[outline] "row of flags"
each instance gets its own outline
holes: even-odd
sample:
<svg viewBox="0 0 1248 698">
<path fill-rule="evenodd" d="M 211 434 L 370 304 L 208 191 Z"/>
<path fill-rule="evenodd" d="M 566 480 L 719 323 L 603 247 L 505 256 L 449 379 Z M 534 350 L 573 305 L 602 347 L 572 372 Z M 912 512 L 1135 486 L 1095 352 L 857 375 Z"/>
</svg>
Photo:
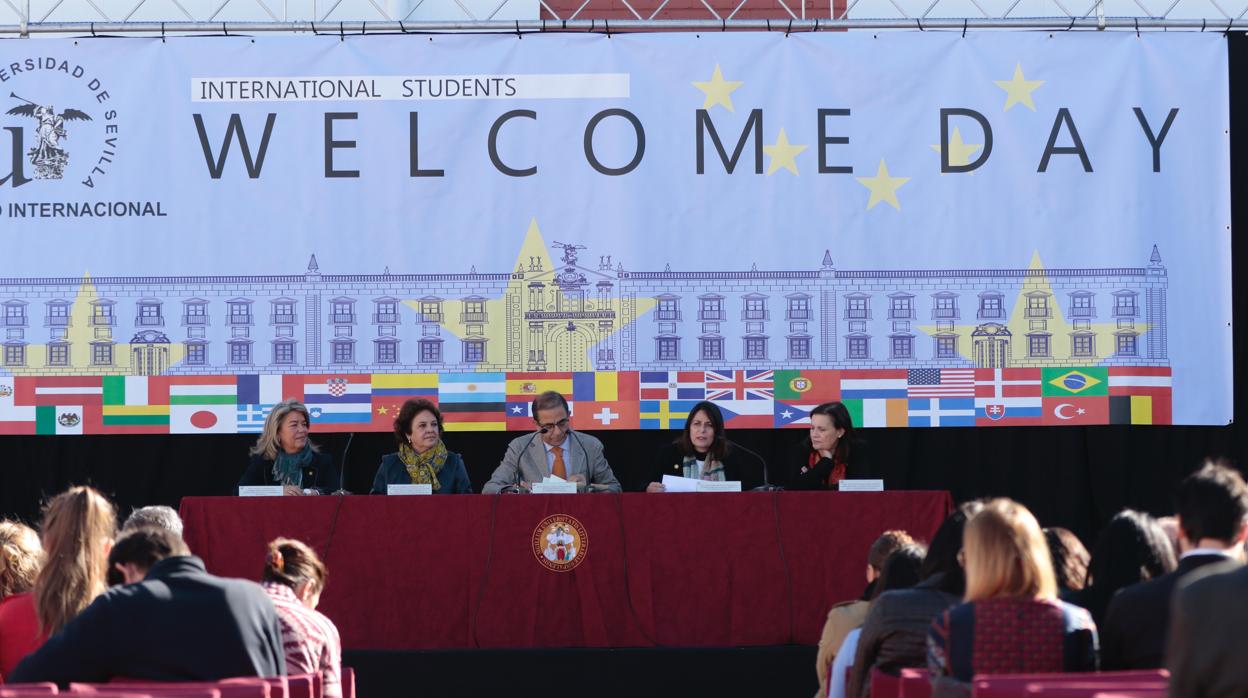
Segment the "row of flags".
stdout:
<svg viewBox="0 0 1248 698">
<path fill-rule="evenodd" d="M 530 404 L 534 396 L 549 389 L 563 394 L 571 404 L 573 426 L 580 429 L 680 429 L 695 403 L 708 399 L 720 407 L 729 428 L 801 428 L 810 424 L 810 411 L 823 402 L 842 401 L 859 427 L 909 427 L 1098 424 L 1171 424 L 1172 375 L 1170 367 L 1097 367 L 983 369 L 979 368 L 542 372 L 193 376 L 0 376 L 0 434 L 221 433 L 259 433 L 272 406 L 285 398 L 299 399 L 310 408 L 313 431 L 389 431 L 403 401 L 422 397 L 439 405 L 448 431 L 531 430 Z"/>
</svg>

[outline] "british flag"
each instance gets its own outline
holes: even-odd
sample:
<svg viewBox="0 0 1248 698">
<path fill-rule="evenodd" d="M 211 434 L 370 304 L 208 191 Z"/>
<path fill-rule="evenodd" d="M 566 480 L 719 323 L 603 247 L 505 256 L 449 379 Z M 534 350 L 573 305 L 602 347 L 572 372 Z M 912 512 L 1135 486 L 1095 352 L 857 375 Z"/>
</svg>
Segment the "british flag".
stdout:
<svg viewBox="0 0 1248 698">
<path fill-rule="evenodd" d="M 706 398 L 710 400 L 772 400 L 774 396 L 774 370 L 725 370 L 723 371 L 705 371 Z"/>
</svg>

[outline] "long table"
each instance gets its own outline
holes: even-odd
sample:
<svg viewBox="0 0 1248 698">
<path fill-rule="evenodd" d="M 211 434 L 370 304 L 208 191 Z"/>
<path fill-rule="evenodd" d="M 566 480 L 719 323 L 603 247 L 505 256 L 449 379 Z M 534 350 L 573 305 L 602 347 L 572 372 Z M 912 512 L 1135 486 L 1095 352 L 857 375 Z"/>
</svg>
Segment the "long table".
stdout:
<svg viewBox="0 0 1248 698">
<path fill-rule="evenodd" d="M 828 606 L 862 593 L 867 548 L 882 531 L 901 528 L 928 540 L 953 506 L 949 493 L 941 491 L 901 491 L 872 493 L 774 492 L 671 494 L 368 496 L 261 498 L 184 498 L 181 507 L 188 544 L 215 575 L 259 579 L 266 543 L 279 535 L 301 539 L 322 554 L 330 571 L 319 609 L 335 621 L 347 649 L 408 649 L 603 647 L 709 647 L 816 643 Z M 557 514 L 572 517 L 581 525 L 580 563 L 572 569 L 549 570 L 535 551 L 535 533 L 542 521 Z"/>
</svg>

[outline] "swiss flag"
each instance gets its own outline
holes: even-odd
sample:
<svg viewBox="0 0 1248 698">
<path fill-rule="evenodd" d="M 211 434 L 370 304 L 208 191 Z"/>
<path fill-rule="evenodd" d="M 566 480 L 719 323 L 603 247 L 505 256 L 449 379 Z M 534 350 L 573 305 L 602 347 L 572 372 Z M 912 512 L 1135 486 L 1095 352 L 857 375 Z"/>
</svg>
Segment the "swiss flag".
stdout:
<svg viewBox="0 0 1248 698">
<path fill-rule="evenodd" d="M 1068 396 L 1064 397 L 1043 397 L 1042 421 L 1046 425 L 1102 425 L 1109 424 L 1110 413 L 1108 396 L 1097 396 L 1079 397 Z"/>
<path fill-rule="evenodd" d="M 572 427 L 586 431 L 628 429 L 639 429 L 639 402 L 594 402 L 586 401 L 573 403 Z"/>
</svg>

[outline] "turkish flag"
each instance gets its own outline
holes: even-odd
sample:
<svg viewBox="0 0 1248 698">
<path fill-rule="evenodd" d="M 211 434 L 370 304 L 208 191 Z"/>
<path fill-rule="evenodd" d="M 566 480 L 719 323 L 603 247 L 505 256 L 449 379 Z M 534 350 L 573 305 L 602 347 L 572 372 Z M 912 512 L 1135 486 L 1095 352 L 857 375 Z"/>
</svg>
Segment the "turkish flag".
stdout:
<svg viewBox="0 0 1248 698">
<path fill-rule="evenodd" d="M 1110 423 L 1109 396 L 1095 396 L 1081 397 L 1066 396 L 1062 397 L 1043 397 L 1042 421 L 1046 425 L 1103 425 Z"/>
<path fill-rule="evenodd" d="M 577 429 L 587 431 L 610 429 L 639 429 L 639 402 L 605 402 L 579 401 L 573 403 L 572 426 Z"/>
</svg>

